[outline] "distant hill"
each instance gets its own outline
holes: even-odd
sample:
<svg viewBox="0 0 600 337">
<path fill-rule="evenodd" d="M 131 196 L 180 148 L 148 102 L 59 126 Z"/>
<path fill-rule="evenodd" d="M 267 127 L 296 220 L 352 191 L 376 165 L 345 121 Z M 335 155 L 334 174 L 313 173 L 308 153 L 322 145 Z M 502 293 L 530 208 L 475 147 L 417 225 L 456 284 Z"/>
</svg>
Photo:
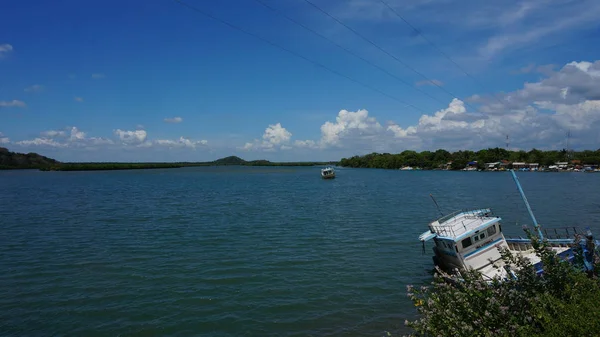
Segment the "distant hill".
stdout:
<svg viewBox="0 0 600 337">
<path fill-rule="evenodd" d="M 65 163 L 34 153 L 25 154 L 21 153 L 11 152 L 7 148 L 0 147 L 0 169 L 39 169 L 43 171 L 77 171 L 100 170 L 119 170 L 142 169 L 177 168 L 193 166 L 224 166 L 228 165 L 249 166 L 303 166 L 326 165 L 335 164 L 335 162 L 273 162 L 266 160 L 259 160 L 247 161 L 236 156 L 230 156 L 213 161 L 207 162 L 188 162 L 166 163 L 153 162 L 149 163 L 128 163 L 122 162 L 118 163 L 100 162 L 79 162 Z"/>
<path fill-rule="evenodd" d="M 215 165 L 246 165 L 248 162 L 236 156 L 229 156 L 224 158 L 218 159 L 212 162 L 210 162 L 210 164 Z"/>
<path fill-rule="evenodd" d="M 264 159 L 258 160 L 247 161 L 236 156 L 231 156 L 223 158 L 211 162 L 195 163 L 191 163 L 190 166 L 207 166 L 205 165 L 214 166 L 230 165 L 249 166 L 304 166 L 327 165 L 334 164 L 337 162 L 272 162 Z"/>
<path fill-rule="evenodd" d="M 0 147 L 0 169 L 40 169 L 54 165 L 61 163 L 56 160 L 40 155 L 36 153 L 32 153 L 22 154 L 24 153 L 11 152 L 6 148 Z"/>
</svg>

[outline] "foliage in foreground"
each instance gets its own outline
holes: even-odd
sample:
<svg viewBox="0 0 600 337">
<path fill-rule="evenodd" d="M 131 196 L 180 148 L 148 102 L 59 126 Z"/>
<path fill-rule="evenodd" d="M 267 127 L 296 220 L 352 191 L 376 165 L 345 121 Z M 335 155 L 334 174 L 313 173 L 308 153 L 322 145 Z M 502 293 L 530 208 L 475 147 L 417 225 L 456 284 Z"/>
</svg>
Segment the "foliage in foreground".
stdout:
<svg viewBox="0 0 600 337">
<path fill-rule="evenodd" d="M 502 282 L 495 280 L 490 284 L 486 283 L 476 271 L 461 271 L 462 280 L 439 271 L 431 286 L 416 289 L 409 286 L 408 295 L 416 307 L 421 317 L 413 321 L 404 322 L 415 331 L 414 336 L 593 336 L 600 334 L 600 281 L 598 277 L 599 260 L 596 255 L 595 272 L 591 274 L 582 271 L 582 252 L 579 246 L 574 247 L 576 258 L 573 265 L 566 263 L 551 251 L 545 242 L 541 242 L 528 232 L 537 255 L 541 257 L 544 268 L 544 276 L 537 276 L 533 265 L 523 258 L 514 256 L 507 251 L 502 252 L 504 261 L 508 264 L 512 264 L 516 278 Z M 448 278 L 454 281 L 449 283 Z"/>
</svg>

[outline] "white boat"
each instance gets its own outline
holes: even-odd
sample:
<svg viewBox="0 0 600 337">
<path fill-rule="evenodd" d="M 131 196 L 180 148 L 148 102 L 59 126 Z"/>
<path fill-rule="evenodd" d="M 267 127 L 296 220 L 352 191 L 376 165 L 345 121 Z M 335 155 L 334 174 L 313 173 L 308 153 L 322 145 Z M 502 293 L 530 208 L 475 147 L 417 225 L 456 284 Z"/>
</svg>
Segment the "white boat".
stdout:
<svg viewBox="0 0 600 337">
<path fill-rule="evenodd" d="M 535 253 L 529 238 L 505 238 L 501 225 L 501 218 L 493 214 L 490 208 L 460 211 L 443 216 L 429 224 L 429 230 L 420 235 L 419 239 L 424 245 L 425 241 L 433 239 L 435 244 L 433 248 L 434 254 L 433 258 L 434 264 L 443 270 L 450 273 L 466 269 L 478 270 L 484 278 L 489 280 L 495 277 L 504 279 L 508 277 L 499 249 L 506 248 L 514 255 L 520 255 L 528 259 L 534 266 L 538 274 L 542 274 L 543 270 L 540 259 Z M 600 245 L 600 241 L 594 240 L 590 230 L 577 232 L 577 228 L 569 227 L 574 229 L 565 231 L 566 237 L 561 238 L 557 230 L 554 231 L 555 237 L 551 237 L 546 229 L 546 238 L 552 250 L 560 256 L 572 261 L 574 254 L 572 247 L 574 240 L 573 235 L 577 233 L 584 235 L 579 243 L 586 254 L 585 268 L 589 270 L 593 269 L 593 263 L 595 247 Z M 511 169 L 511 172 L 532 219 L 537 233 L 541 240 L 545 238 L 533 214 L 516 176 Z"/>
<path fill-rule="evenodd" d="M 323 179 L 331 179 L 335 178 L 335 172 L 333 168 L 331 167 L 327 167 L 322 169 L 321 170 L 321 175 Z"/>
</svg>

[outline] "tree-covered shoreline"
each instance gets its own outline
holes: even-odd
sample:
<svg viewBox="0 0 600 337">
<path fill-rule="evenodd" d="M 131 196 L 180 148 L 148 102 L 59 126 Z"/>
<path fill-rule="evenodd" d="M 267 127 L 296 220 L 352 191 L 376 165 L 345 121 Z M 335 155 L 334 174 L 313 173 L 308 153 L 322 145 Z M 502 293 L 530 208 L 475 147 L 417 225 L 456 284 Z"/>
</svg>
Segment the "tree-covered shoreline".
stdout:
<svg viewBox="0 0 600 337">
<path fill-rule="evenodd" d="M 212 161 L 202 162 L 62 162 L 34 153 L 26 153 L 28 154 L 7 151 L 8 149 L 0 147 L 0 170 L 29 169 L 37 169 L 43 171 L 89 171 L 112 170 L 153 169 L 179 168 L 186 167 L 213 166 L 306 166 L 329 165 L 337 164 L 337 162 L 273 162 L 266 160 L 259 160 L 247 161 L 235 156 L 230 156 Z"/>
<path fill-rule="evenodd" d="M 470 163 L 476 162 L 475 166 L 480 169 L 484 169 L 487 163 L 502 162 L 509 164 L 507 168 L 512 168 L 510 164 L 516 162 L 537 163 L 541 166 L 549 166 L 559 162 L 574 162 L 584 165 L 600 165 L 600 150 L 585 150 L 581 151 L 553 150 L 546 151 L 535 149 L 528 151 L 512 151 L 500 148 L 490 148 L 477 151 L 470 150 L 451 152 L 441 149 L 434 151 L 427 151 L 419 152 L 407 150 L 397 154 L 385 153 L 373 153 L 362 156 L 354 156 L 350 158 L 341 158 L 340 166 L 358 168 L 368 168 L 399 169 L 406 166 L 415 167 L 427 170 L 440 169 L 460 170 L 464 168 Z"/>
</svg>

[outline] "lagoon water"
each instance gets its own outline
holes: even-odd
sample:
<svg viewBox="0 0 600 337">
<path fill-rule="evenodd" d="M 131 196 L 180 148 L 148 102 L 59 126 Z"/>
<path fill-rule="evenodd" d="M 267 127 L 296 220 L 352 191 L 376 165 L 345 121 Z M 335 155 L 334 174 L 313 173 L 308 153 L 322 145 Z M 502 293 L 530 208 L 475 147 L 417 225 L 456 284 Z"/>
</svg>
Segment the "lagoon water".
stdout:
<svg viewBox="0 0 600 337">
<path fill-rule="evenodd" d="M 319 168 L 204 167 L 179 169 L 93 172 L 0 171 L 0 335 L 53 336 L 382 336 L 386 332 L 405 333 L 404 320 L 416 314 L 406 295 L 406 285 L 430 282 L 432 265 L 430 244 L 424 256 L 417 237 L 438 213 L 428 194 L 433 194 L 444 213 L 459 208 L 490 207 L 504 219 L 503 228 L 506 234 L 522 235 L 521 224 L 531 223 L 509 173 L 380 170 L 338 168 L 336 180 L 320 180 Z M 570 173 L 523 173 L 517 173 L 539 222 L 547 226 L 589 226 L 600 236 L 600 174 Z"/>
</svg>

